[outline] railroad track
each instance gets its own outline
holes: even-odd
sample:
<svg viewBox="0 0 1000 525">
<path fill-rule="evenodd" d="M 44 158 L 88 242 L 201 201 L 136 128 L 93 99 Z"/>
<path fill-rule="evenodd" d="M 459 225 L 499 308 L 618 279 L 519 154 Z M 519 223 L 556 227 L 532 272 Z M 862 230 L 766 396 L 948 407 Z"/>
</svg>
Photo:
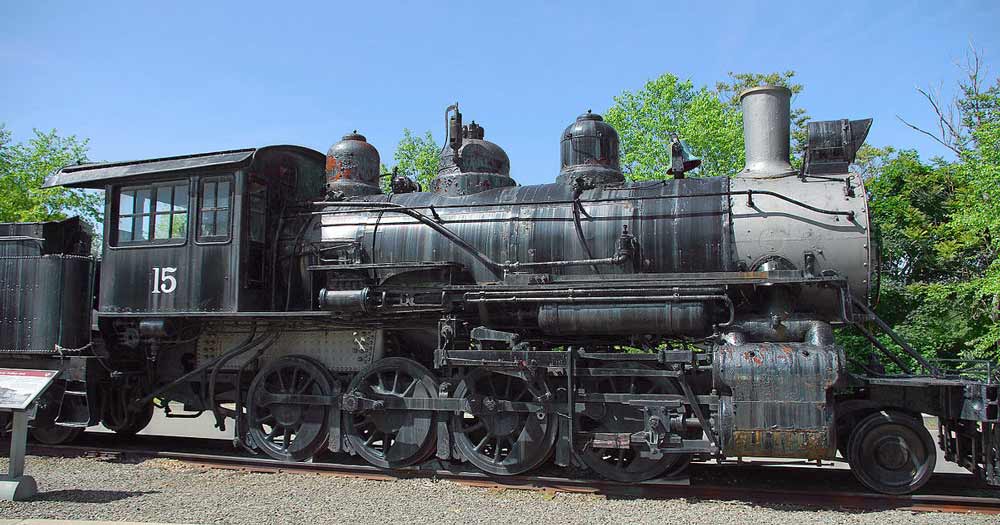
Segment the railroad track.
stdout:
<svg viewBox="0 0 1000 525">
<path fill-rule="evenodd" d="M 418 467 L 388 471 L 364 463 L 319 461 L 307 463 L 286 463 L 242 453 L 223 440 L 140 436 L 127 440 L 108 434 L 86 434 L 80 443 L 69 445 L 53 446 L 29 443 L 28 454 L 56 456 L 87 456 L 110 459 L 166 458 L 204 467 L 259 472 L 311 473 L 380 480 L 411 478 L 445 479 L 470 486 L 550 492 L 583 493 L 617 497 L 656 499 L 686 499 L 742 501 L 763 505 L 785 505 L 833 509 L 874 510 L 896 509 L 923 512 L 950 512 L 1000 515 L 1000 493 L 976 486 L 972 475 L 952 474 L 937 474 L 918 495 L 894 496 L 864 492 L 846 470 L 768 465 L 758 463 L 721 465 L 696 463 L 689 468 L 689 477 L 632 484 L 625 484 L 596 479 L 544 475 L 497 477 L 473 470 L 453 467 L 433 460 Z"/>
</svg>

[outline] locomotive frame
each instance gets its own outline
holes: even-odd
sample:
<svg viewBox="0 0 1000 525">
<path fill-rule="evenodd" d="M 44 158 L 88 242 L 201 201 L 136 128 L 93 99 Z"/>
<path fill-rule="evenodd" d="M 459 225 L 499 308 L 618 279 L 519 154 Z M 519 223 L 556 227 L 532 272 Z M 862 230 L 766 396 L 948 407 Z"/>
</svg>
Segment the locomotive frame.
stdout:
<svg viewBox="0 0 1000 525">
<path fill-rule="evenodd" d="M 763 86 L 743 93 L 748 168 L 734 178 L 684 179 L 684 172 L 697 165 L 675 140 L 669 180 L 627 184 L 618 165 L 617 133 L 596 114 L 584 114 L 562 135 L 563 165 L 556 184 L 516 186 L 506 154 L 474 123 L 464 127 L 456 104 L 447 109 L 448 139 L 430 192 L 397 177 L 388 196 L 379 190 L 378 153 L 355 131 L 324 154 L 297 146 L 277 146 L 138 161 L 65 167 L 45 184 L 105 189 L 107 211 L 100 269 L 91 268 L 79 223 L 0 226 L 4 299 L 3 365 L 62 369 L 60 387 L 51 390 L 35 424 L 37 439 L 58 443 L 99 422 L 124 435 L 141 431 L 157 406 L 174 418 L 169 402 L 183 403 L 188 412 L 212 411 L 221 429 L 232 419 L 239 446 L 285 461 L 305 461 L 324 449 L 355 454 L 382 468 L 404 467 L 430 458 L 469 462 L 493 476 L 524 473 L 551 459 L 558 466 L 582 466 L 613 480 L 631 482 L 681 473 L 689 461 L 739 455 L 831 459 L 839 452 L 866 487 L 888 493 L 911 493 L 929 479 L 937 454 L 920 414 L 937 415 L 945 457 L 972 470 L 990 485 L 1000 485 L 1000 395 L 994 371 L 950 370 L 923 358 L 874 314 L 869 303 L 877 294 L 877 240 L 870 232 L 864 181 L 847 170 L 872 121 L 810 122 L 808 155 L 800 172 L 788 164 L 788 92 Z M 70 320 L 66 305 L 30 300 L 22 285 L 39 282 L 41 264 L 57 257 L 88 261 L 85 269 L 68 269 L 69 282 L 91 283 L 89 271 L 98 273 L 94 337 L 79 319 L 46 340 L 29 327 L 39 315 Z M 888 374 L 875 357 L 852 372 L 832 333 L 837 326 L 853 326 L 900 372 Z M 47 292 L 83 292 L 74 302 L 87 307 L 90 285 L 42 284 Z M 872 334 L 877 327 L 902 353 Z"/>
</svg>

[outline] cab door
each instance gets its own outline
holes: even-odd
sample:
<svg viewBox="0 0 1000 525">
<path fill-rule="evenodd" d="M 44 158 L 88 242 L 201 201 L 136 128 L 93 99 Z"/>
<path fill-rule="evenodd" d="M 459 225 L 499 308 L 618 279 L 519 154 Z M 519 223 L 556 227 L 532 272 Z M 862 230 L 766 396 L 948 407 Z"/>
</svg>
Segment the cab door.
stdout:
<svg viewBox="0 0 1000 525">
<path fill-rule="evenodd" d="M 269 230 L 268 226 L 269 196 L 269 186 L 266 178 L 252 174 L 247 177 L 246 188 L 244 194 L 245 223 L 244 255 L 241 267 L 243 294 L 246 300 L 243 304 L 249 308 L 259 310 L 270 310 L 272 298 L 268 292 L 269 288 L 271 262 L 268 257 Z"/>
</svg>

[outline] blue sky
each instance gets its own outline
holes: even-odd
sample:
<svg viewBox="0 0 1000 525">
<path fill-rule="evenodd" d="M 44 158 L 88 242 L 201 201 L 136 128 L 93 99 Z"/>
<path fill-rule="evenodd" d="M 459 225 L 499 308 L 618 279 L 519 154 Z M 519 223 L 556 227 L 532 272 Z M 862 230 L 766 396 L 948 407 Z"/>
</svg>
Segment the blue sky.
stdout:
<svg viewBox="0 0 1000 525">
<path fill-rule="evenodd" d="M 505 148 L 511 159 L 513 176 L 521 183 L 551 182 L 558 171 L 558 140 L 561 130 L 582 111 L 604 111 L 621 90 L 634 90 L 665 71 L 711 86 L 730 72 L 795 70 L 806 89 L 796 102 L 817 119 L 875 117 L 869 143 L 916 148 L 928 157 L 945 151 L 898 122 L 896 114 L 930 127 L 934 121 L 915 87 L 942 87 L 948 97 L 960 72 L 955 66 L 972 44 L 983 50 L 995 76 L 1000 70 L 1000 5 L 999 1 L 787 2 L 566 2 L 318 2 L 314 3 L 200 2 L 57 2 L 0 0 L 0 119 L 19 141 L 29 137 L 33 127 L 89 138 L 93 160 L 144 158 L 277 143 L 300 144 L 324 151 L 343 134 L 355 128 L 363 132 L 389 162 L 403 127 L 443 137 L 443 108 L 458 100 L 466 117 L 484 124 L 487 136 Z"/>
</svg>

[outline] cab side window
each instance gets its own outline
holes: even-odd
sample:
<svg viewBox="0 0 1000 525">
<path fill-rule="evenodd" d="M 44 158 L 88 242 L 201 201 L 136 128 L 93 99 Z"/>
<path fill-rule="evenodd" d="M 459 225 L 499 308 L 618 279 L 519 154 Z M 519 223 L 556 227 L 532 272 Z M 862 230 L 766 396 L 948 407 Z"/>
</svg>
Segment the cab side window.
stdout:
<svg viewBox="0 0 1000 525">
<path fill-rule="evenodd" d="M 225 177 L 203 178 L 200 183 L 199 223 L 197 240 L 207 242 L 225 242 L 230 240 L 230 234 L 232 191 L 233 186 L 231 177 Z"/>
<path fill-rule="evenodd" d="M 114 242 L 116 246 L 126 246 L 150 244 L 179 243 L 186 239 L 189 199 L 187 181 L 172 181 L 144 186 L 121 187 L 117 192 L 117 225 Z"/>
</svg>

